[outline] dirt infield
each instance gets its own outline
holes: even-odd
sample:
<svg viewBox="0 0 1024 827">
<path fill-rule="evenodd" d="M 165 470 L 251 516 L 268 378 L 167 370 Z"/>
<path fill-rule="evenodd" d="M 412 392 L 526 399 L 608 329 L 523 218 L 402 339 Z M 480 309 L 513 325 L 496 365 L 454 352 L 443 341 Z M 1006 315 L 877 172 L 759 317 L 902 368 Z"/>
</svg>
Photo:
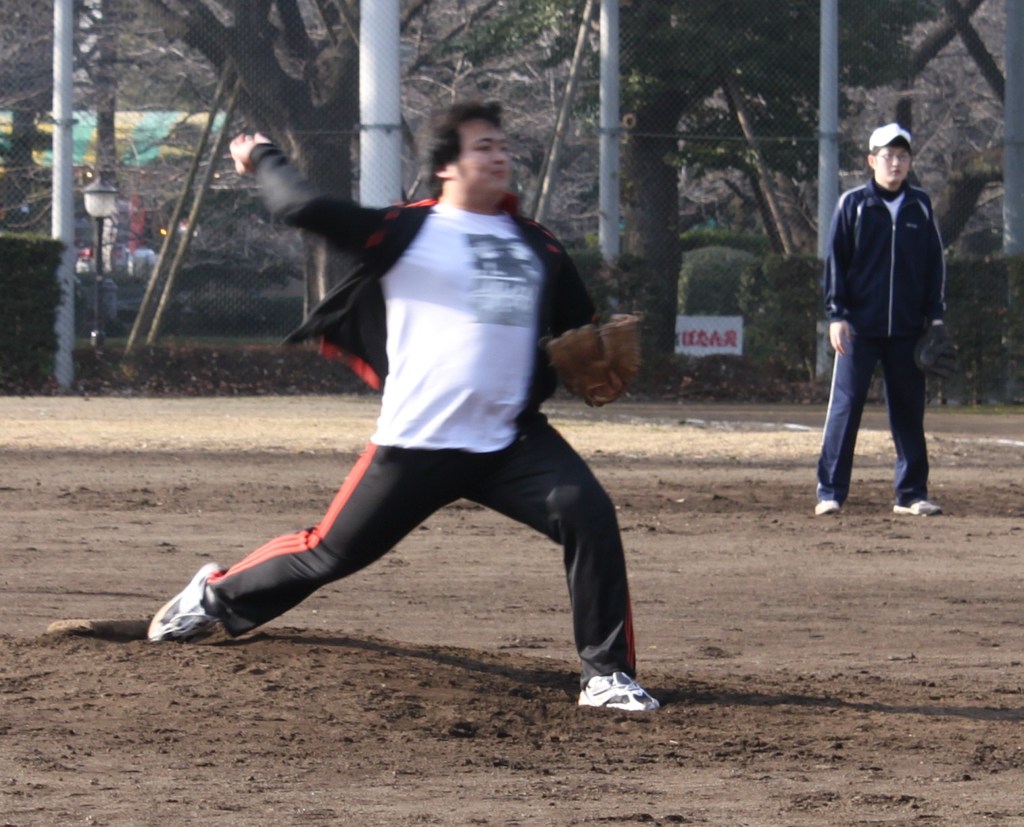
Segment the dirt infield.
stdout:
<svg viewBox="0 0 1024 827">
<path fill-rule="evenodd" d="M 880 410 L 869 413 L 858 449 L 854 494 L 839 518 L 813 518 L 813 475 L 822 409 L 618 405 L 595 411 L 567 402 L 551 409 L 560 429 L 587 456 L 617 503 L 627 549 L 643 682 L 665 705 L 653 715 L 633 716 L 575 707 L 577 676 L 560 555 L 549 541 L 467 502 L 438 513 L 375 567 L 324 590 L 249 638 L 198 645 L 154 645 L 135 639 L 142 622 L 206 560 L 230 563 L 270 536 L 315 523 L 372 428 L 375 400 L 351 398 L 132 399 L 0 398 L 0 629 L 0 825 L 531 825 L 628 824 L 799 827 L 803 825 L 1024 825 L 1024 416 L 929 411 L 933 496 L 948 512 L 935 519 L 891 514 L 891 446 Z M 46 633 L 51 622 L 76 618 L 113 620 L 109 627 Z"/>
</svg>

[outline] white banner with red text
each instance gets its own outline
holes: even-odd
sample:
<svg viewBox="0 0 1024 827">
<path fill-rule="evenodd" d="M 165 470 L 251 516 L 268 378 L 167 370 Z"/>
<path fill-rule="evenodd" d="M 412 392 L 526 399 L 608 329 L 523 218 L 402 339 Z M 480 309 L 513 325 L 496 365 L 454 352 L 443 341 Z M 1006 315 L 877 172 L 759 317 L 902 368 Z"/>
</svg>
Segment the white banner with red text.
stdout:
<svg viewBox="0 0 1024 827">
<path fill-rule="evenodd" d="M 675 353 L 689 356 L 730 355 L 743 355 L 743 316 L 677 316 Z"/>
</svg>

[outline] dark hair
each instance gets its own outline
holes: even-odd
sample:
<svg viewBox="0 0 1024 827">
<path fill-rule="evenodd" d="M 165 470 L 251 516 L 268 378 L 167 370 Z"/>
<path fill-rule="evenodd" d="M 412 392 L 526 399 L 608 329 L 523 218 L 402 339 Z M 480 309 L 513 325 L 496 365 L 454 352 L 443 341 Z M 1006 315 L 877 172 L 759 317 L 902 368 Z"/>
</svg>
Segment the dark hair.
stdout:
<svg viewBox="0 0 1024 827">
<path fill-rule="evenodd" d="M 437 116 L 432 126 L 429 149 L 429 161 L 433 195 L 439 194 L 441 187 L 441 180 L 435 177 L 435 173 L 457 159 L 461 152 L 459 127 L 468 121 L 483 120 L 501 129 L 501 104 L 493 102 L 468 101 L 452 105 Z"/>
</svg>

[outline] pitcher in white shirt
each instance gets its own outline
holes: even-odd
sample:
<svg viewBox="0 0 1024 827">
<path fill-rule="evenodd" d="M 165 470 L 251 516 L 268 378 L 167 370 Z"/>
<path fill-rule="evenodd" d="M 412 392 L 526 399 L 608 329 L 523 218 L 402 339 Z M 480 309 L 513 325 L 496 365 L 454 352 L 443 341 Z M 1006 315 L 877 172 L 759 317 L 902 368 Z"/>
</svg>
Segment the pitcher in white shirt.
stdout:
<svg viewBox="0 0 1024 827">
<path fill-rule="evenodd" d="M 316 233 L 341 250 L 357 255 L 360 265 L 319 304 L 288 341 L 319 339 L 324 353 L 342 358 L 383 395 L 376 430 L 317 527 L 274 538 L 228 569 L 210 562 L 152 618 L 150 640 L 196 640 L 219 628 L 240 635 L 284 613 L 324 585 L 351 575 L 378 559 L 437 510 L 462 498 L 480 503 L 544 533 L 561 546 L 569 590 L 575 643 L 581 660 L 579 705 L 644 712 L 660 706 L 636 681 L 635 644 L 624 554 L 613 503 L 582 458 L 550 425 L 540 408 L 558 383 L 541 341 L 594 321 L 595 308 L 568 254 L 546 228 L 517 216 L 515 199 L 508 194 L 511 162 L 498 104 L 469 102 L 450 107 L 435 123 L 430 153 L 438 198 L 400 207 L 373 209 L 318 193 L 264 135 L 239 135 L 230 146 L 239 173 L 255 173 L 270 212 L 291 225 Z M 611 371 L 601 394 L 613 399 L 622 392 L 622 381 Z"/>
</svg>

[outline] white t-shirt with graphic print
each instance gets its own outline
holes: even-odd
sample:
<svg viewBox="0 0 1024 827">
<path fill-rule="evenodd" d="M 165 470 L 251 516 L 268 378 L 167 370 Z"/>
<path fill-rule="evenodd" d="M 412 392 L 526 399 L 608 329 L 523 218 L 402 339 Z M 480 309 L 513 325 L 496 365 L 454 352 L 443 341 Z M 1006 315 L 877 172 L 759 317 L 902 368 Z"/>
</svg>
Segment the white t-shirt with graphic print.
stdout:
<svg viewBox="0 0 1024 827">
<path fill-rule="evenodd" d="M 526 402 L 536 353 L 538 304 L 542 279 L 541 263 L 522 239 L 514 222 L 508 215 L 483 215 L 440 204 L 434 207 L 417 236 L 381 282 L 386 306 L 388 372 L 373 444 L 428 449 L 452 448 L 485 453 L 507 447 L 516 436 L 515 419 Z"/>
</svg>

